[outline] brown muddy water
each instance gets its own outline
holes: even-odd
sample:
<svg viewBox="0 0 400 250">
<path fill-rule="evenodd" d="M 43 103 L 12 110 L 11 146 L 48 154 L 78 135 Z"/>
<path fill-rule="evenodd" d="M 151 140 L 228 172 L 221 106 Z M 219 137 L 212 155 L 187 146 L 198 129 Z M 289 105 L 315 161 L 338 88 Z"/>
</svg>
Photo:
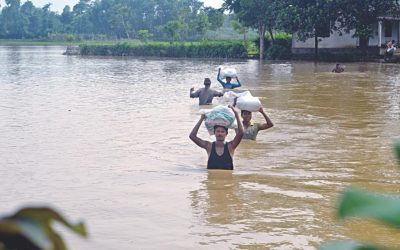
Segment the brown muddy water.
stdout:
<svg viewBox="0 0 400 250">
<path fill-rule="evenodd" d="M 227 61 L 184 59 L 114 58 L 63 56 L 66 47 L 2 46 L 0 51 L 0 214 L 6 215 L 25 205 L 47 205 L 56 208 L 72 221 L 85 220 L 90 234 L 89 240 L 81 239 L 60 227 L 70 249 L 316 249 L 327 241 L 349 239 L 400 247 L 399 232 L 372 221 L 363 220 L 339 221 L 335 218 L 336 201 L 341 191 L 350 185 L 398 195 L 400 191 L 400 173 L 392 149 L 393 141 L 400 136 L 400 65 L 372 63 L 346 63 L 344 74 L 329 73 L 334 64 L 305 62 Z M 206 171 L 207 154 L 189 140 L 188 135 L 199 118 L 197 100 L 189 98 L 189 87 L 201 88 L 204 77 L 211 77 L 213 88 L 220 89 L 216 80 L 216 67 L 222 64 L 236 68 L 244 87 L 260 98 L 275 127 L 259 133 L 257 142 L 243 141 L 234 155 L 235 171 Z M 204 126 L 198 134 L 211 140 Z M 262 121 L 260 114 L 253 114 L 255 120 Z M 214 105 L 221 101 L 216 97 Z"/>
</svg>

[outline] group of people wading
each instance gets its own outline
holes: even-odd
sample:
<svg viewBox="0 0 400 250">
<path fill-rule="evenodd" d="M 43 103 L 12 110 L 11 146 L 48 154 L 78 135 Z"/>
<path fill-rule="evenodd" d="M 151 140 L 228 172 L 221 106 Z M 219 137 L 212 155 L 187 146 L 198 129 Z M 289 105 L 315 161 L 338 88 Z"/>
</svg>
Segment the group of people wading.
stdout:
<svg viewBox="0 0 400 250">
<path fill-rule="evenodd" d="M 207 169 L 216 169 L 233 170 L 233 157 L 235 150 L 240 143 L 242 139 L 256 140 L 257 135 L 260 130 L 265 130 L 274 126 L 262 107 L 258 110 L 265 120 L 265 123 L 252 123 L 252 112 L 247 110 L 240 110 L 242 119 L 241 121 L 238 110 L 234 104 L 227 106 L 233 111 L 238 127 L 235 131 L 236 133 L 235 137 L 230 142 L 225 142 L 228 132 L 228 128 L 224 126 L 216 125 L 214 127 L 215 142 L 213 142 L 199 138 L 197 135 L 198 131 L 206 116 L 203 114 L 192 130 L 189 137 L 196 145 L 206 150 L 208 156 Z M 211 80 L 208 78 L 204 78 L 204 87 L 194 91 L 194 87 L 190 89 L 190 98 L 199 98 L 199 105 L 205 105 L 212 104 L 213 97 L 219 97 L 223 96 L 223 93 L 210 88 L 211 84 Z M 221 78 L 221 67 L 218 71 L 217 79 L 224 89 L 225 92 L 242 86 L 237 76 L 233 77 L 236 79 L 236 83 L 232 83 L 232 76 L 226 76 L 224 82 Z"/>
</svg>

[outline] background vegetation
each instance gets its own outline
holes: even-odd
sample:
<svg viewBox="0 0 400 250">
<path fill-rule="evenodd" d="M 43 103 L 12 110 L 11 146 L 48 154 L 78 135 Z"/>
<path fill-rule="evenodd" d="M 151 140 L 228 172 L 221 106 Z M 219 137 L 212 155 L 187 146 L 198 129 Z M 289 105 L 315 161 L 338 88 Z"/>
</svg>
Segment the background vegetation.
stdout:
<svg viewBox="0 0 400 250">
<path fill-rule="evenodd" d="M 130 42 L 135 41 L 145 43 L 156 41 L 178 42 L 220 40 L 236 40 L 250 41 L 258 37 L 259 58 L 284 59 L 291 58 L 289 36 L 281 34 L 296 34 L 295 38 L 304 41 L 310 38 L 314 38 L 315 44 L 315 58 L 318 58 L 318 46 L 319 38 L 328 36 L 333 32 L 345 33 L 355 30 L 354 36 L 360 40 L 360 49 L 366 53 L 369 38 L 373 36 L 373 26 L 377 24 L 378 18 L 386 16 L 399 17 L 399 4 L 397 0 L 245 0 L 224 0 L 223 8 L 219 9 L 204 6 L 203 2 L 195 0 L 81 0 L 72 7 L 66 5 L 61 14 L 51 11 L 51 4 L 47 4 L 40 8 L 33 5 L 32 1 L 10 0 L 5 0 L 6 5 L 2 7 L 0 15 L 0 39 L 28 39 L 38 41 L 95 41 L 126 40 Z"/>
<path fill-rule="evenodd" d="M 86 55 L 100 55 L 123 56 L 145 56 L 168 57 L 186 57 L 190 58 L 194 57 L 211 58 L 247 58 L 248 56 L 247 49 L 244 43 L 240 42 L 209 42 L 173 43 L 159 42 L 147 43 L 131 43 L 125 42 L 112 45 L 81 45 L 81 54 Z"/>
</svg>

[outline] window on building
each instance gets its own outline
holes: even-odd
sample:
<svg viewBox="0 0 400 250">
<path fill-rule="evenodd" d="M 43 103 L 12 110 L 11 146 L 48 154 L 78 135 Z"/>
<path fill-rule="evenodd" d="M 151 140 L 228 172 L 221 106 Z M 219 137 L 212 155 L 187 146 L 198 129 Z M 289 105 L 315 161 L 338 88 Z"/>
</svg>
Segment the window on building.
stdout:
<svg viewBox="0 0 400 250">
<path fill-rule="evenodd" d="M 389 21 L 385 21 L 384 24 L 385 37 L 392 37 L 392 23 Z"/>
</svg>

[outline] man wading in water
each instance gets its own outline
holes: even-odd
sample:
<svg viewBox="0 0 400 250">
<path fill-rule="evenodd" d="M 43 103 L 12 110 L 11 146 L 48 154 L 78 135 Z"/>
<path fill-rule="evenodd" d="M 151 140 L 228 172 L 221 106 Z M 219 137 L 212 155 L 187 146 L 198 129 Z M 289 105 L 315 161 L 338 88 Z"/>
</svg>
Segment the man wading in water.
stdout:
<svg viewBox="0 0 400 250">
<path fill-rule="evenodd" d="M 225 140 L 228 133 L 228 128 L 219 125 L 214 126 L 214 132 L 216 140 L 215 142 L 212 142 L 200 139 L 197 135 L 200 126 L 205 118 L 203 114 L 200 119 L 192 130 L 189 137 L 195 144 L 207 151 L 208 157 L 207 169 L 216 169 L 233 170 L 233 162 L 232 158 L 235 150 L 241 141 L 244 133 L 244 129 L 238 113 L 234 107 L 228 106 L 233 110 L 238 126 L 238 130 L 233 140 L 226 143 Z"/>
<path fill-rule="evenodd" d="M 210 88 L 211 82 L 212 81 L 208 78 L 205 78 L 204 81 L 204 88 L 201 88 L 194 92 L 194 88 L 193 86 L 190 90 L 190 97 L 193 98 L 199 98 L 199 105 L 207 105 L 212 104 L 213 97 L 219 97 L 223 96 L 223 93 L 217 91 Z"/>
</svg>

